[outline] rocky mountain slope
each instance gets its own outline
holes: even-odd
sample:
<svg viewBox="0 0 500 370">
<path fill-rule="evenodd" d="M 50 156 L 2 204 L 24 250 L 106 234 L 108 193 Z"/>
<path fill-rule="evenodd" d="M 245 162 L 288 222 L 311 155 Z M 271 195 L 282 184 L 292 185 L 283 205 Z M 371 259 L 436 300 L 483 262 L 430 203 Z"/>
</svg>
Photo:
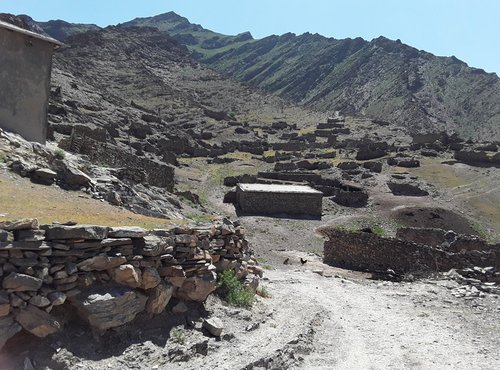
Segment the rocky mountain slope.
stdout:
<svg viewBox="0 0 500 370">
<path fill-rule="evenodd" d="M 418 131 L 437 131 L 444 130 L 456 132 L 465 137 L 483 139 L 500 138 L 500 80 L 496 75 L 472 68 L 454 57 L 437 57 L 404 44 L 381 37 L 368 42 L 360 38 L 339 40 L 308 33 L 301 35 L 287 34 L 255 40 L 247 33 L 236 36 L 221 35 L 191 23 L 186 19 L 171 12 L 148 18 L 137 18 L 122 25 L 127 26 L 150 26 L 170 34 L 178 41 L 186 45 L 199 60 L 220 72 L 227 74 L 241 81 L 290 99 L 297 103 L 325 111 L 339 110 L 346 114 L 361 115 L 395 122 Z M 55 30 L 42 26 L 46 31 L 56 36 Z"/>
</svg>

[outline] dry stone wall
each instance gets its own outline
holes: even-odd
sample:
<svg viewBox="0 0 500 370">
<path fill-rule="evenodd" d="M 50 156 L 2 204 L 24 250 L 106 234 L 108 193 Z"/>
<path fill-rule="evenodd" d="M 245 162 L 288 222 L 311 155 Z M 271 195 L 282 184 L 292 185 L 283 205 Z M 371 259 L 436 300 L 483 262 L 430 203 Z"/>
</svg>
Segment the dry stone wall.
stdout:
<svg viewBox="0 0 500 370">
<path fill-rule="evenodd" d="M 372 233 L 351 231 L 333 228 L 323 228 L 319 231 L 328 238 L 324 245 L 324 262 L 337 266 L 370 271 L 383 271 L 391 269 L 398 273 L 415 272 L 447 271 L 453 268 L 459 269 L 477 266 L 482 267 L 493 267 L 498 268 L 500 264 L 500 250 L 492 244 L 489 248 L 473 249 L 461 249 L 455 248 L 448 250 L 443 247 L 432 246 L 400 239 L 380 237 Z"/>
<path fill-rule="evenodd" d="M 164 311 L 172 296 L 185 301 L 204 301 L 216 288 L 216 272 L 231 269 L 249 286 L 256 289 L 263 270 L 259 267 L 250 250 L 245 235 L 244 228 L 228 220 L 220 221 L 205 227 L 196 228 L 180 226 L 167 230 L 148 231 L 137 227 L 110 227 L 90 225 L 38 225 L 36 218 L 0 223 L 0 348 L 14 335 L 22 329 L 43 338 L 62 329 L 56 316 L 50 315 L 55 306 L 61 306 L 74 309 L 99 333 L 133 320 L 138 313 L 146 311 L 152 314 L 158 314 Z"/>
</svg>

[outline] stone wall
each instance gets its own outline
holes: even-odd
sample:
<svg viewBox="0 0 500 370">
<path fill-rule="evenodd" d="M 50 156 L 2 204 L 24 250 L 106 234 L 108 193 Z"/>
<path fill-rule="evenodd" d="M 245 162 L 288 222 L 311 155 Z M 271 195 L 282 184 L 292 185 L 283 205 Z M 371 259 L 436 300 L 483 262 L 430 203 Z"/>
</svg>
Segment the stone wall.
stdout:
<svg viewBox="0 0 500 370">
<path fill-rule="evenodd" d="M 324 261 L 329 264 L 342 267 L 373 271 L 385 271 L 390 268 L 398 273 L 413 272 L 447 271 L 453 268 L 464 268 L 476 266 L 485 267 L 491 266 L 500 267 L 500 253 L 493 250 L 466 250 L 448 251 L 440 248 L 398 239 L 380 237 L 374 234 L 365 232 L 354 232 L 332 228 L 323 228 L 318 230 L 329 239 L 324 243 Z"/>
<path fill-rule="evenodd" d="M 87 155 L 91 162 L 101 165 L 106 165 L 114 167 L 122 167 L 127 169 L 140 171 L 145 173 L 145 181 L 153 186 L 164 188 L 169 192 L 173 192 L 174 188 L 174 184 L 175 168 L 168 164 L 156 161 L 130 153 L 114 145 L 98 141 L 86 136 L 79 136 L 74 139 L 76 144 L 72 145 L 72 150 L 80 154 Z"/>
<path fill-rule="evenodd" d="M 36 218 L 11 222 L 0 222 L 0 349 L 10 337 L 23 329 L 39 337 L 43 337 L 61 330 L 61 325 L 56 315 L 51 314 L 56 306 L 76 310 L 98 333 L 110 328 L 122 325 L 134 319 L 137 314 L 144 311 L 154 314 L 163 312 L 172 296 L 185 301 L 204 301 L 216 287 L 216 272 L 231 269 L 248 285 L 255 289 L 262 271 L 250 251 L 242 227 L 227 220 L 221 221 L 205 227 L 195 228 L 181 226 L 166 230 L 147 231 L 137 227 L 109 227 L 85 225 L 64 225 L 56 224 L 39 226 Z"/>
<path fill-rule="evenodd" d="M 289 193 L 254 191 L 243 191 L 237 186 L 236 195 L 236 200 L 237 204 L 242 211 L 251 214 L 279 214 L 302 215 L 307 215 L 320 218 L 322 214 L 322 192 L 312 193 Z"/>
</svg>

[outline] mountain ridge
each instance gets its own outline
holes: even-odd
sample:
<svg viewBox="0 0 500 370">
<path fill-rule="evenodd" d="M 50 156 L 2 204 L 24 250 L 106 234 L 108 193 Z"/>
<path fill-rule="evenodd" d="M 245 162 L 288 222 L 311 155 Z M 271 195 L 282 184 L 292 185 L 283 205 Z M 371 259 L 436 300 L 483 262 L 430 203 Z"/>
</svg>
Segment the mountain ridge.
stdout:
<svg viewBox="0 0 500 370">
<path fill-rule="evenodd" d="M 368 41 L 361 38 L 336 39 L 306 32 L 300 35 L 289 33 L 281 35 L 271 35 L 261 39 L 254 39 L 250 33 L 228 36 L 204 28 L 173 12 L 169 12 L 152 17 L 135 18 L 116 27 L 153 27 L 167 33 L 178 42 L 188 47 L 194 57 L 218 72 L 250 85 L 278 95 L 299 104 L 322 111 L 338 110 L 348 114 L 387 120 L 419 132 L 442 131 L 456 132 L 465 137 L 479 139 L 500 139 L 500 80 L 496 74 L 472 67 L 455 57 L 442 57 L 381 36 Z M 50 35 L 55 36 L 55 30 L 41 24 Z M 70 32 L 82 32 L 78 24 Z"/>
</svg>

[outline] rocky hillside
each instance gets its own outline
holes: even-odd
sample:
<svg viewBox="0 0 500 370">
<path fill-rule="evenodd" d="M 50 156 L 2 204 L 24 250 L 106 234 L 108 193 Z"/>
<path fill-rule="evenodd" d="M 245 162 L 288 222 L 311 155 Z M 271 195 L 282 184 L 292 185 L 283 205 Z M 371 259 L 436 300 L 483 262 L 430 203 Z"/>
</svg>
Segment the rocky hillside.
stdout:
<svg viewBox="0 0 500 370">
<path fill-rule="evenodd" d="M 437 57 L 404 44 L 381 37 L 368 42 L 359 38 L 338 40 L 305 33 L 301 35 L 287 34 L 280 36 L 271 36 L 213 56 L 205 60 L 207 64 L 240 80 L 276 93 L 300 103 L 324 110 L 340 110 L 344 113 L 367 116 L 391 121 L 420 130 L 429 131 L 444 130 L 455 131 L 466 137 L 478 138 L 500 138 L 500 79 L 494 74 L 489 74 L 479 69 L 471 68 L 456 58 Z"/>
<path fill-rule="evenodd" d="M 122 26 L 145 26 L 154 27 L 173 36 L 177 41 L 187 46 L 199 60 L 219 71 L 247 83 L 316 109 L 325 110 L 341 110 L 344 114 L 362 115 L 390 121 L 421 131 L 454 131 L 465 137 L 484 139 L 500 138 L 500 81 L 497 76 L 468 66 L 454 57 L 437 57 L 404 44 L 381 37 L 368 42 L 360 38 L 339 40 L 308 33 L 298 36 L 290 33 L 280 36 L 270 36 L 260 40 L 254 40 L 249 33 L 233 36 L 222 35 L 203 28 L 174 13 L 170 12 L 150 18 L 136 18 Z M 45 30 L 55 36 L 49 28 Z"/>
</svg>

